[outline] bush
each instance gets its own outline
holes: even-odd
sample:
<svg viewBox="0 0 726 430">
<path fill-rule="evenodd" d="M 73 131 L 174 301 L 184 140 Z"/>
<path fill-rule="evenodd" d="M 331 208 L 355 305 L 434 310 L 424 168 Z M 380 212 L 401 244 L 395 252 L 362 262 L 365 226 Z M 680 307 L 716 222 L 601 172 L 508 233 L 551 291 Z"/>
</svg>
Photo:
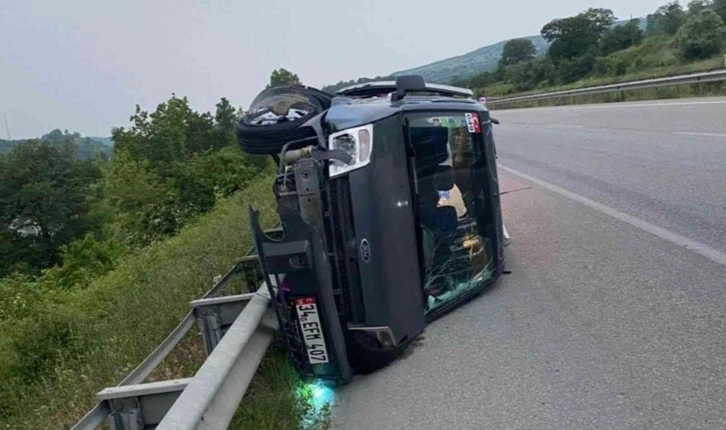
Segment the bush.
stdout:
<svg viewBox="0 0 726 430">
<path fill-rule="evenodd" d="M 619 59 L 615 64 L 614 70 L 614 74 L 617 76 L 621 76 L 627 74 L 628 71 L 629 61 L 628 61 L 624 59 Z"/>
<path fill-rule="evenodd" d="M 626 49 L 631 46 L 639 44 L 643 38 L 643 31 L 639 28 L 640 23 L 640 19 L 632 19 L 626 24 L 614 27 L 607 31 L 600 42 L 601 50 L 601 55 L 608 55 L 615 52 Z"/>
<path fill-rule="evenodd" d="M 225 98 L 218 103 L 215 115 L 192 111 L 186 98 L 173 97 L 161 104 L 152 114 L 137 108 L 130 129 L 118 128 L 113 130 L 115 145 L 114 156 L 104 175 L 107 206 L 115 216 L 117 239 L 135 246 L 145 246 L 155 241 L 175 234 L 184 225 L 196 217 L 211 210 L 218 198 L 225 197 L 242 188 L 268 164 L 265 158 L 246 156 L 239 151 L 234 134 L 235 112 Z"/>
<path fill-rule="evenodd" d="M 176 325 L 188 310 L 188 301 L 198 297 L 211 286 L 214 277 L 227 271 L 251 245 L 246 206 L 251 203 L 263 210 L 266 222 L 270 224 L 274 217 L 269 173 L 264 173 L 252 185 L 219 205 L 192 225 L 182 228 L 177 236 L 121 258 L 113 271 L 87 281 L 85 287 L 64 290 L 39 288 L 43 283 L 20 277 L 0 280 L 0 381 L 0 428 L 69 428 L 94 403 L 96 391 L 115 384 L 143 359 Z M 84 258 L 89 255 L 103 254 L 104 245 L 87 239 L 68 252 L 69 258 Z M 167 373 L 179 376 L 174 369 L 167 369 Z"/>
<path fill-rule="evenodd" d="M 94 235 L 89 233 L 81 239 L 61 248 L 61 265 L 46 270 L 35 282 L 40 289 L 46 291 L 58 289 L 84 288 L 94 279 L 105 274 L 114 268 L 122 256 L 128 252 L 128 248 L 122 244 L 112 239 L 101 241 L 97 240 Z"/>
<path fill-rule="evenodd" d="M 69 243 L 98 227 L 89 215 L 91 204 L 99 198 L 96 185 L 101 177 L 100 167 L 93 161 L 76 159 L 77 147 L 70 142 L 56 144 L 44 141 L 26 141 L 16 146 L 9 154 L 0 156 L 0 277 L 19 270 L 36 274 L 43 269 L 57 263 L 59 247 Z"/>
<path fill-rule="evenodd" d="M 726 42 L 726 27 L 722 19 L 714 12 L 709 10 L 706 10 L 695 16 L 691 16 L 683 26 L 678 30 L 675 39 L 683 58 L 687 60 L 702 59 L 708 58 L 721 52 Z"/>
<path fill-rule="evenodd" d="M 508 79 L 512 84 L 514 90 L 519 92 L 528 91 L 535 88 L 537 83 L 532 63 L 518 63 L 507 68 L 507 72 Z"/>
</svg>

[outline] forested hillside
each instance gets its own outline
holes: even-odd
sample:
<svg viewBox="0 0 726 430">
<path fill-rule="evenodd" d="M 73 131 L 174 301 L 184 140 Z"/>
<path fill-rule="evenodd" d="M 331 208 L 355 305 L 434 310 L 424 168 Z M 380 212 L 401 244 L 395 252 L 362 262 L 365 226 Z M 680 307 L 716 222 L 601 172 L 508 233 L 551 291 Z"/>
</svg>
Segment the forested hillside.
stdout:
<svg viewBox="0 0 726 430">
<path fill-rule="evenodd" d="M 659 76 L 724 67 L 723 54 L 726 50 L 726 0 L 693 0 L 685 7 L 676 1 L 665 4 L 643 19 L 618 20 L 610 9 L 590 8 L 574 16 L 555 19 L 544 25 L 538 35 L 514 39 L 483 47 L 471 52 L 407 70 L 392 73 L 384 77 L 354 79 L 323 87 L 328 91 L 334 91 L 348 85 L 382 79 L 390 79 L 399 74 L 420 74 L 430 82 L 449 83 L 474 89 L 477 95 L 498 96 L 583 82 L 597 83 L 612 78 L 623 79 Z"/>
<path fill-rule="evenodd" d="M 63 144 L 70 142 L 76 147 L 75 152 L 76 157 L 82 159 L 89 159 L 98 156 L 103 158 L 107 158 L 111 155 L 113 143 L 110 137 L 106 138 L 98 137 L 86 137 L 82 136 L 78 133 L 73 133 L 56 129 L 48 133 L 37 139 L 6 140 L 0 139 L 0 154 L 6 154 L 12 151 L 13 148 L 28 141 L 38 140 L 54 144 Z"/>
<path fill-rule="evenodd" d="M 478 95 L 497 96 L 590 81 L 594 84 L 615 78 L 624 79 L 666 75 L 725 67 L 722 54 L 726 48 L 726 0 L 694 0 L 685 9 L 677 2 L 668 3 L 646 17 L 644 30 L 642 21 L 636 18 L 623 25 L 613 26 L 615 17 L 609 9 L 591 8 L 575 16 L 554 20 L 546 24 L 541 31 L 542 37 L 550 44 L 545 56 L 536 58 L 534 47 L 519 38 L 508 42 L 496 70 L 482 72 L 472 78 L 454 80 L 455 84 L 473 88 Z"/>
<path fill-rule="evenodd" d="M 37 140 L 13 141 L 9 152 L 0 155 L 0 383 L 0 428 L 70 428 L 94 403 L 97 390 L 116 384 L 168 334 L 188 310 L 188 302 L 209 289 L 215 276 L 226 272 L 251 247 L 247 204 L 263 209 L 266 224 L 272 222 L 271 165 L 266 157 L 249 156 L 240 151 L 234 131 L 242 111 L 234 108 L 227 99 L 221 99 L 213 112 L 194 112 L 186 98 L 173 96 L 149 112 L 137 106 L 129 124 L 112 129 L 112 156 L 78 156 L 89 140 L 109 148 L 108 144 L 57 130 Z M 294 429 L 308 409 L 307 399 L 296 394 L 297 377 L 289 370 L 282 352 L 270 353 L 256 384 L 276 384 L 265 388 L 275 401 L 252 396 L 237 422 L 244 428 L 264 413 L 273 429 Z M 160 370 L 170 377 L 191 376 L 205 355 L 201 343 L 193 339 L 189 345 L 184 344 Z M 275 70 L 270 85 L 299 82 L 296 76 Z"/>
</svg>

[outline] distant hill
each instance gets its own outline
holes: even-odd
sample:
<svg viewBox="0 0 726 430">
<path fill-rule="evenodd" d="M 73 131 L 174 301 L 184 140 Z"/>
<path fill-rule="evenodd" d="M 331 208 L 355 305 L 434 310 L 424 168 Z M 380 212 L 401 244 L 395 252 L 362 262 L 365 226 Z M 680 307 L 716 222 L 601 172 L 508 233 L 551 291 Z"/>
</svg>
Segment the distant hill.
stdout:
<svg viewBox="0 0 726 430">
<path fill-rule="evenodd" d="M 97 154 L 104 158 L 109 158 L 113 151 L 113 143 L 110 137 L 84 137 L 77 133 L 64 132 L 58 129 L 44 135 L 39 139 L 58 144 L 71 141 L 77 146 L 77 158 L 82 159 L 86 159 L 93 158 Z M 9 140 L 0 139 L 0 155 L 9 153 L 17 146 L 31 139 Z"/>
<path fill-rule="evenodd" d="M 417 74 L 423 76 L 425 80 L 438 83 L 450 83 L 456 78 L 469 78 L 486 71 L 492 71 L 496 69 L 504 47 L 507 41 L 512 39 L 507 39 L 492 45 L 485 46 L 465 54 L 441 60 L 414 68 L 392 73 L 392 76 L 407 74 Z M 545 55 L 549 45 L 540 35 L 522 37 L 532 41 L 536 49 L 536 56 Z M 645 30 L 647 20 L 640 18 L 640 28 Z M 630 20 L 616 21 L 615 25 L 623 25 Z"/>
<path fill-rule="evenodd" d="M 507 41 L 502 41 L 495 44 L 482 47 L 478 49 L 465 54 L 449 58 L 414 68 L 392 73 L 393 76 L 405 74 L 417 74 L 423 76 L 426 81 L 440 83 L 446 83 L 450 82 L 455 78 L 469 78 L 483 72 L 495 70 L 502 55 L 503 48 Z M 529 36 L 524 38 L 531 40 L 536 48 L 537 56 L 545 55 L 548 44 L 541 36 Z"/>
<path fill-rule="evenodd" d="M 362 78 L 345 81 L 323 87 L 322 90 L 332 93 L 344 87 L 359 83 L 381 80 L 391 80 L 396 76 L 404 74 L 417 74 L 423 76 L 426 81 L 438 83 L 450 83 L 457 78 L 469 78 L 486 71 L 492 71 L 496 69 L 502 54 L 503 48 L 507 41 L 512 39 L 507 39 L 494 44 L 482 47 L 470 52 L 413 68 L 395 72 L 387 75 L 374 78 Z M 549 45 L 540 35 L 522 37 L 532 41 L 536 49 L 536 55 L 541 56 L 545 54 Z M 647 20 L 640 18 L 640 28 L 645 30 Z M 626 24 L 628 20 L 616 21 L 615 26 Z"/>
</svg>

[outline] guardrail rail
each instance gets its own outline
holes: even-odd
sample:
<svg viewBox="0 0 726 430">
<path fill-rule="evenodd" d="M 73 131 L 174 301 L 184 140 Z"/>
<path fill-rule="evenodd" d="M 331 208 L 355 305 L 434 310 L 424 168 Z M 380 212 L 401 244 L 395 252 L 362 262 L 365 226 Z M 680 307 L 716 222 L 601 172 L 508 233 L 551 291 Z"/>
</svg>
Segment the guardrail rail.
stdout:
<svg viewBox="0 0 726 430">
<path fill-rule="evenodd" d="M 221 278 L 203 297 L 190 303 L 191 310 L 165 340 L 135 369 L 115 387 L 105 388 L 97 394 L 98 403 L 74 426 L 74 430 L 94 430 L 106 420 L 112 430 L 139 430 L 153 428 L 161 430 L 204 429 L 222 429 L 228 426 L 278 327 L 277 319 L 270 307 L 269 289 L 264 282 L 255 293 L 224 295 L 233 279 L 243 274 L 243 264 L 257 259 L 256 255 L 248 255 Z M 143 382 L 185 336 L 196 323 L 201 331 L 207 358 L 193 377 L 154 382 Z"/>
<path fill-rule="evenodd" d="M 726 69 L 713 71 L 688 74 L 659 78 L 641 80 L 584 88 L 552 92 L 495 99 L 488 99 L 485 105 L 490 106 L 498 107 L 508 103 L 528 101 L 536 101 L 556 98 L 569 97 L 581 95 L 589 95 L 622 91 L 655 88 L 677 85 L 683 85 L 722 81 L 726 80 Z"/>
</svg>

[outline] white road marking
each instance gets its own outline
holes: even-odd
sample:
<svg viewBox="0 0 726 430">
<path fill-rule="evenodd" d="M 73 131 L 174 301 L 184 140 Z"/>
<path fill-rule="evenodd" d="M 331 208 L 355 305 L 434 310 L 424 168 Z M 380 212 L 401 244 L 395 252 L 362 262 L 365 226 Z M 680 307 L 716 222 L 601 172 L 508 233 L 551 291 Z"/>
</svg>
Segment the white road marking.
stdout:
<svg viewBox="0 0 726 430">
<path fill-rule="evenodd" d="M 627 214 L 592 200 L 526 174 L 499 164 L 499 168 L 514 175 L 522 178 L 558 194 L 587 206 L 592 209 L 613 217 L 632 226 L 649 233 L 659 238 L 690 250 L 719 264 L 726 266 L 726 254 L 711 247 L 650 223 L 641 219 Z"/>
<path fill-rule="evenodd" d="M 674 134 L 685 135 L 697 136 L 710 137 L 721 137 L 726 138 L 726 134 L 724 133 L 713 133 L 693 132 L 677 132 Z"/>
<path fill-rule="evenodd" d="M 554 124 L 546 124 L 545 127 L 550 128 L 568 128 L 579 129 L 584 128 L 584 126 L 578 125 L 555 124 Z"/>
<path fill-rule="evenodd" d="M 726 104 L 726 100 L 720 100 L 716 101 L 683 102 L 663 103 L 626 103 L 628 102 L 585 105 L 562 106 L 552 107 L 525 108 L 519 109 L 506 109 L 507 112 L 522 112 L 536 110 L 570 110 L 574 109 L 578 110 L 587 109 L 602 109 L 625 108 L 652 107 L 692 106 L 693 105 L 703 105 Z"/>
</svg>

